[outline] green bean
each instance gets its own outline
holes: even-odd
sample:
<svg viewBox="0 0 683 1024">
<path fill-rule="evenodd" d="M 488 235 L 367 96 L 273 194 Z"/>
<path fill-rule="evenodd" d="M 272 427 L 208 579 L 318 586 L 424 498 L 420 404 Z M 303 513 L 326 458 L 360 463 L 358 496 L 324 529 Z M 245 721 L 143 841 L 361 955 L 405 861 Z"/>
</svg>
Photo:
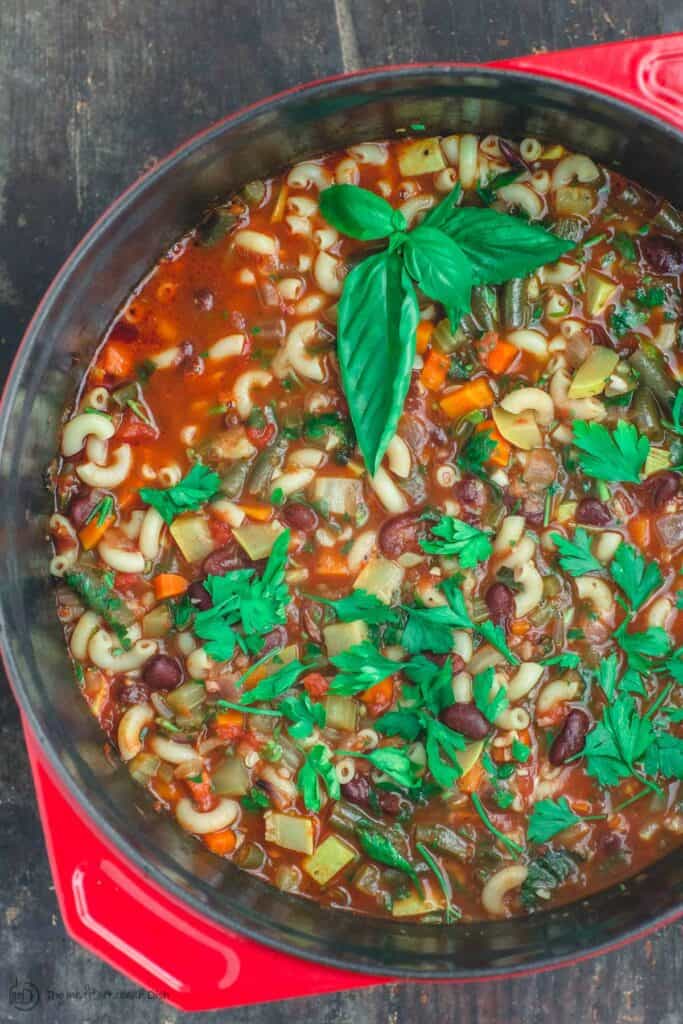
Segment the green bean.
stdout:
<svg viewBox="0 0 683 1024">
<path fill-rule="evenodd" d="M 246 184 L 242 189 L 240 195 L 250 207 L 258 207 L 263 200 L 266 191 L 266 187 L 263 181 L 255 180 Z"/>
<path fill-rule="evenodd" d="M 424 824 L 418 824 L 415 830 L 415 840 L 433 847 L 443 853 L 465 860 L 467 858 L 468 844 L 451 829 L 441 824 L 428 825 Z"/>
<path fill-rule="evenodd" d="M 261 868 L 265 862 L 265 853 L 262 848 L 255 843 L 249 842 L 241 846 L 233 858 L 240 868 L 251 870 L 257 870 Z"/>
<path fill-rule="evenodd" d="M 287 440 L 281 436 L 261 451 L 252 465 L 248 480 L 248 490 L 250 494 L 257 495 L 263 498 L 267 497 L 275 471 L 282 466 L 288 445 Z"/>
<path fill-rule="evenodd" d="M 636 391 L 630 408 L 633 419 L 640 433 L 645 434 L 650 440 L 657 441 L 662 440 L 664 436 L 657 402 L 651 391 L 646 387 L 641 385 Z"/>
<path fill-rule="evenodd" d="M 460 326 L 453 332 L 450 327 L 448 319 L 444 318 L 437 325 L 432 336 L 432 341 L 440 350 L 446 354 L 451 354 L 464 345 L 468 340 L 468 336 Z"/>
<path fill-rule="evenodd" d="M 652 221 L 656 226 L 677 234 L 683 234 L 683 221 L 680 214 L 668 203 L 665 202 L 660 209 Z"/>
<path fill-rule="evenodd" d="M 524 327 L 529 323 L 530 305 L 528 299 L 528 285 L 525 278 L 513 278 L 503 286 L 502 297 L 502 318 L 503 326 L 508 330 L 516 329 Z"/>
<path fill-rule="evenodd" d="M 220 488 L 222 494 L 231 499 L 237 498 L 241 493 L 249 471 L 249 464 L 247 460 L 242 459 L 234 462 L 222 477 Z"/>
<path fill-rule="evenodd" d="M 641 383 L 651 390 L 662 405 L 663 409 L 669 414 L 676 395 L 677 389 L 660 351 L 648 342 L 642 341 L 639 347 L 628 358 L 629 364 L 638 372 Z"/>
<path fill-rule="evenodd" d="M 481 330 L 492 331 L 497 328 L 498 322 L 497 294 L 492 288 L 479 285 L 473 287 L 471 301 L 473 317 Z"/>
</svg>

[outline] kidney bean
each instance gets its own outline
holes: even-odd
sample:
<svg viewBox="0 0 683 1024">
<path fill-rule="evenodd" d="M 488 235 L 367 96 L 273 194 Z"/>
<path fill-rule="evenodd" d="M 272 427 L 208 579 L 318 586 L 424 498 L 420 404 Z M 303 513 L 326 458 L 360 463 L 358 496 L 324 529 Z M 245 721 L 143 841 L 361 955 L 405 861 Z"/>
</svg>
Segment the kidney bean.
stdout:
<svg viewBox="0 0 683 1024">
<path fill-rule="evenodd" d="M 190 584 L 187 593 L 191 603 L 198 611 L 205 611 L 212 607 L 212 599 L 201 580 L 197 580 Z"/>
<path fill-rule="evenodd" d="M 253 564 L 237 541 L 233 539 L 225 546 L 214 551 L 205 558 L 201 569 L 205 575 L 223 576 L 232 571 L 249 567 Z"/>
<path fill-rule="evenodd" d="M 590 719 L 587 712 L 579 708 L 572 708 L 566 717 L 560 731 L 555 738 L 551 746 L 548 757 L 551 764 L 555 766 L 559 766 L 582 751 L 585 744 L 585 739 L 590 727 Z"/>
<path fill-rule="evenodd" d="M 322 629 L 322 613 L 320 610 L 320 606 L 307 599 L 303 600 L 301 614 L 302 624 L 310 640 L 315 644 L 322 645 L 324 640 Z"/>
<path fill-rule="evenodd" d="M 482 739 L 488 735 L 490 726 L 485 717 L 473 703 L 457 702 L 441 711 L 439 718 L 445 725 L 471 739 Z"/>
<path fill-rule="evenodd" d="M 454 486 L 454 493 L 457 500 L 466 504 L 471 504 L 477 506 L 483 505 L 485 498 L 485 489 L 483 483 L 474 477 L 470 476 L 457 482 Z"/>
<path fill-rule="evenodd" d="M 131 705 L 144 703 L 148 701 L 151 693 L 150 688 L 143 683 L 136 682 L 129 685 L 121 686 L 118 693 L 118 699 L 121 704 Z"/>
<path fill-rule="evenodd" d="M 683 248 L 679 242 L 667 236 L 657 235 L 647 235 L 640 240 L 640 248 L 641 254 L 645 260 L 656 273 L 668 275 L 680 274 L 683 270 Z"/>
<path fill-rule="evenodd" d="M 591 498 L 584 498 L 578 504 L 576 511 L 576 522 L 581 524 L 595 526 L 604 526 L 612 522 L 613 516 L 608 506 L 603 502 L 597 499 Z"/>
<path fill-rule="evenodd" d="M 296 502 L 290 502 L 281 510 L 280 517 L 287 527 L 308 533 L 314 530 L 318 524 L 318 517 L 314 509 L 302 503 Z"/>
<path fill-rule="evenodd" d="M 348 782 L 342 784 L 340 788 L 343 797 L 353 803 L 365 806 L 369 805 L 370 788 L 370 784 L 367 776 L 357 774 Z"/>
<path fill-rule="evenodd" d="M 406 551 L 417 548 L 418 538 L 425 533 L 425 525 L 420 519 L 421 512 L 417 510 L 412 510 L 396 516 L 384 522 L 378 534 L 378 545 L 383 555 L 394 560 Z"/>
<path fill-rule="evenodd" d="M 135 325 L 124 320 L 119 320 L 114 325 L 109 335 L 109 340 L 118 342 L 131 343 L 137 340 L 139 336 L 138 328 Z"/>
<path fill-rule="evenodd" d="M 514 613 L 514 596 L 511 590 L 504 584 L 500 582 L 496 582 L 489 587 L 485 596 L 485 600 L 491 620 L 497 625 L 505 628 L 512 617 Z"/>
<path fill-rule="evenodd" d="M 673 471 L 662 471 L 649 477 L 643 488 L 649 504 L 651 508 L 656 509 L 661 508 L 679 493 L 681 476 Z"/>
<path fill-rule="evenodd" d="M 260 652 L 260 657 L 270 651 L 278 648 L 282 648 L 287 644 L 288 635 L 285 626 L 279 625 L 265 635 L 263 647 Z"/>
<path fill-rule="evenodd" d="M 402 802 L 399 794 L 390 791 L 378 790 L 377 795 L 378 804 L 384 812 L 392 816 L 397 815 L 400 811 Z"/>
<path fill-rule="evenodd" d="M 501 138 L 499 141 L 499 147 L 501 152 L 504 157 L 512 167 L 519 167 L 531 173 L 530 165 L 524 160 L 518 150 L 505 140 Z"/>
<path fill-rule="evenodd" d="M 81 529 L 90 513 L 98 503 L 102 496 L 102 492 L 96 491 L 90 491 L 76 493 L 70 501 L 68 509 L 68 516 L 73 525 L 77 530 Z"/>
<path fill-rule="evenodd" d="M 214 295 L 212 291 L 207 288 L 201 288 L 194 291 L 193 299 L 196 306 L 203 311 L 209 312 L 214 307 Z"/>
<path fill-rule="evenodd" d="M 532 493 L 528 493 L 522 502 L 521 513 L 530 526 L 538 527 L 542 526 L 545 512 L 545 500 L 540 494 Z"/>
<path fill-rule="evenodd" d="M 178 660 L 167 655 L 157 654 L 152 657 L 145 665 L 142 673 L 144 682 L 151 690 L 173 690 L 181 683 L 183 676 L 183 670 Z"/>
</svg>

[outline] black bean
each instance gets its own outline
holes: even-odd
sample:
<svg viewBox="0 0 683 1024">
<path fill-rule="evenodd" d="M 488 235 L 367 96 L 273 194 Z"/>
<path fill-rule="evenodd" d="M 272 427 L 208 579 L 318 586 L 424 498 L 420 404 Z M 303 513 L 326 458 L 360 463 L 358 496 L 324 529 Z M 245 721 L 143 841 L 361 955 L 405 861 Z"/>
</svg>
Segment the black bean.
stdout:
<svg viewBox="0 0 683 1024">
<path fill-rule="evenodd" d="M 181 683 L 183 676 L 183 670 L 178 660 L 167 655 L 157 653 L 145 665 L 142 673 L 144 682 L 151 690 L 173 690 Z"/>
<path fill-rule="evenodd" d="M 590 727 L 590 718 L 585 710 L 578 708 L 573 708 L 565 718 L 562 728 L 555 738 L 551 746 L 548 757 L 551 764 L 555 766 L 559 766 L 582 751 L 585 744 L 585 739 Z"/>
<path fill-rule="evenodd" d="M 597 499 L 591 498 L 584 498 L 578 504 L 576 511 L 576 522 L 581 524 L 595 526 L 604 526 L 608 524 L 613 520 L 613 516 L 608 506 L 603 502 Z"/>
<path fill-rule="evenodd" d="M 439 716 L 440 720 L 448 727 L 471 739 L 482 739 L 488 735 L 490 728 L 489 722 L 473 703 L 457 702 L 442 711 Z"/>
</svg>

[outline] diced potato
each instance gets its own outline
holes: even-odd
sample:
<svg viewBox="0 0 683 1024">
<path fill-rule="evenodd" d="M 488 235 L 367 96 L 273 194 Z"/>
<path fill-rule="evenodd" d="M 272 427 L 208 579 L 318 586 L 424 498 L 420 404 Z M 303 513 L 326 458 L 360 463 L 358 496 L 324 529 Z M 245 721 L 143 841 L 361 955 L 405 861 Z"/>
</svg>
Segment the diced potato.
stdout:
<svg viewBox="0 0 683 1024">
<path fill-rule="evenodd" d="M 303 870 L 321 886 L 325 885 L 357 857 L 357 851 L 335 835 L 330 835 L 319 845 L 312 856 L 306 858 L 302 863 Z"/>
<path fill-rule="evenodd" d="M 361 620 L 356 620 L 345 623 L 336 623 L 326 626 L 323 630 L 324 640 L 328 655 L 331 658 L 368 639 L 368 628 L 366 623 Z"/>
<path fill-rule="evenodd" d="M 249 675 L 246 685 L 247 690 L 253 687 L 260 681 L 268 676 L 273 674 L 285 665 L 290 663 L 299 657 L 299 647 L 294 643 L 283 648 L 278 654 L 273 656 L 255 669 Z"/>
<path fill-rule="evenodd" d="M 422 916 L 431 913 L 437 912 L 443 909 L 443 903 L 427 895 L 424 900 L 416 893 L 412 893 L 401 899 L 394 900 L 392 906 L 392 916 L 397 917 Z"/>
<path fill-rule="evenodd" d="M 478 760 L 481 755 L 484 748 L 484 740 L 478 740 L 467 744 L 464 749 L 456 752 L 456 759 L 462 770 L 463 775 L 466 775 Z"/>
<path fill-rule="evenodd" d="M 184 515 L 174 520 L 169 529 L 172 536 L 183 556 L 190 564 L 204 559 L 213 551 L 216 545 L 210 531 L 207 520 L 201 515 Z"/>
<path fill-rule="evenodd" d="M 142 634 L 144 638 L 159 638 L 165 636 L 170 630 L 172 626 L 172 618 L 168 604 L 159 604 L 143 616 L 142 623 Z"/>
<path fill-rule="evenodd" d="M 362 589 L 369 593 L 374 595 L 385 604 L 390 604 L 402 584 L 404 576 L 404 569 L 396 563 L 380 557 L 376 557 L 371 559 L 359 574 L 353 585 L 353 589 Z"/>
<path fill-rule="evenodd" d="M 265 840 L 286 849 L 311 855 L 314 848 L 314 830 L 312 820 L 303 816 L 291 815 L 267 810 L 264 815 L 265 829 Z"/>
<path fill-rule="evenodd" d="M 351 697 L 336 695 L 328 695 L 325 699 L 326 721 L 327 727 L 344 731 L 354 732 L 357 728 L 359 708 L 358 702 Z"/>
<path fill-rule="evenodd" d="M 194 681 L 188 681 L 169 693 L 166 698 L 167 703 L 175 715 L 188 715 L 206 701 L 207 696 L 205 687 L 203 683 Z"/>
<path fill-rule="evenodd" d="M 644 467 L 643 473 L 645 477 L 669 468 L 671 464 L 671 454 L 668 450 L 657 447 L 651 447 L 648 454 Z"/>
<path fill-rule="evenodd" d="M 218 765 L 212 775 L 212 784 L 214 792 L 220 795 L 239 797 L 247 794 L 250 787 L 250 779 L 248 770 L 239 756 L 228 757 Z"/>
<path fill-rule="evenodd" d="M 594 270 L 589 270 L 586 274 L 586 289 L 585 306 L 587 314 L 593 317 L 600 315 L 612 301 L 619 287 L 618 283 L 606 276 Z"/>
<path fill-rule="evenodd" d="M 532 412 L 526 411 L 519 413 L 511 413 L 500 407 L 494 407 L 492 411 L 492 417 L 499 432 L 504 439 L 518 448 L 527 451 L 540 446 L 542 442 L 541 434 Z"/>
<path fill-rule="evenodd" d="M 576 501 L 561 502 L 557 510 L 557 521 L 563 523 L 573 520 L 576 512 L 577 505 Z"/>
<path fill-rule="evenodd" d="M 588 357 L 576 372 L 570 385 L 568 393 L 570 398 L 582 398 L 595 396 L 602 393 L 609 378 L 619 362 L 619 355 L 612 350 L 601 346 L 594 346 Z"/>
<path fill-rule="evenodd" d="M 445 168 L 446 164 L 441 148 L 439 138 L 434 137 L 415 140 L 400 147 L 398 159 L 400 173 L 404 176 L 412 176 L 436 172 Z"/>
<path fill-rule="evenodd" d="M 233 534 L 235 538 L 251 559 L 258 560 L 267 557 L 271 552 L 276 539 L 283 529 L 280 523 L 274 522 L 268 523 L 249 523 L 233 530 Z"/>
<path fill-rule="evenodd" d="M 347 514 L 354 519 L 362 503 L 363 488 L 361 480 L 346 477 L 317 477 L 314 484 L 314 501 L 320 504 L 326 513 L 337 515 Z"/>
<path fill-rule="evenodd" d="M 562 186 L 555 192 L 555 202 L 556 212 L 561 216 L 576 216 L 589 217 L 596 203 L 597 197 L 595 190 L 585 185 L 578 184 Z"/>
</svg>

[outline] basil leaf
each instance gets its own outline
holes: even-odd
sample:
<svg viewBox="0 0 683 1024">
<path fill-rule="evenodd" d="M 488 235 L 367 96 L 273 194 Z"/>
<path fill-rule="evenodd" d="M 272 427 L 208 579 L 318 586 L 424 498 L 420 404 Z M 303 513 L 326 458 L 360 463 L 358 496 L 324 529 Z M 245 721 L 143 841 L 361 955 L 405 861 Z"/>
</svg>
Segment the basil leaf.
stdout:
<svg viewBox="0 0 683 1024">
<path fill-rule="evenodd" d="M 538 225 L 533 225 L 513 216 L 488 209 L 465 207 L 453 211 L 445 226 L 440 225 L 458 245 L 471 264 L 474 284 L 500 284 L 512 278 L 526 276 L 544 264 L 554 262 L 574 247 L 575 243 L 560 238 Z"/>
<path fill-rule="evenodd" d="M 446 232 L 457 217 L 459 211 L 458 207 L 462 194 L 462 187 L 459 181 L 452 190 L 439 204 L 428 211 L 422 220 L 421 226 L 437 229 Z"/>
<path fill-rule="evenodd" d="M 386 251 L 369 258 L 355 267 L 347 277 L 339 304 L 338 353 L 342 382 L 361 452 L 371 474 L 375 473 L 397 426 L 409 386 L 414 359 L 419 308 L 413 285 L 405 271 L 398 253 Z"/>
<path fill-rule="evenodd" d="M 365 854 L 374 860 L 405 873 L 410 877 L 421 896 L 422 889 L 420 880 L 413 866 L 393 845 L 389 839 L 378 831 L 368 826 L 358 825 L 356 829 L 359 840 Z"/>
<path fill-rule="evenodd" d="M 320 211 L 325 220 L 342 233 L 359 240 L 372 240 L 386 237 L 396 230 L 406 230 L 406 221 L 400 211 L 394 211 L 393 207 L 382 197 L 371 191 L 354 185 L 342 184 L 329 187 L 322 192 L 319 201 Z"/>
<path fill-rule="evenodd" d="M 457 244 L 442 231 L 432 227 L 418 226 L 406 236 L 404 247 L 404 258 L 407 271 L 427 296 L 443 304 L 447 310 L 452 329 L 456 329 L 460 320 L 470 309 L 471 288 L 473 283 L 471 263 Z"/>
</svg>

